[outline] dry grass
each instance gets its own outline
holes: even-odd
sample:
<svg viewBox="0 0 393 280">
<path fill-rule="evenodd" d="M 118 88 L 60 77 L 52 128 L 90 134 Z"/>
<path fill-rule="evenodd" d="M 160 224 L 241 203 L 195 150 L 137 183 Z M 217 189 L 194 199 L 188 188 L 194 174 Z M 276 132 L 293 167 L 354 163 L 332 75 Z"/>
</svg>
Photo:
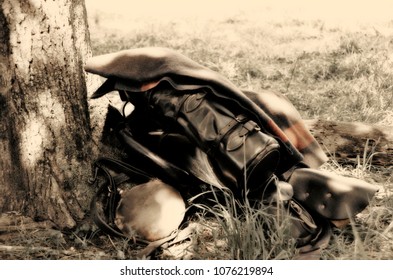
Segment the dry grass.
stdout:
<svg viewBox="0 0 393 280">
<path fill-rule="evenodd" d="M 124 49 L 151 46 L 162 46 L 177 50 L 196 61 L 221 73 L 242 88 L 257 90 L 269 88 L 284 93 L 294 104 L 305 118 L 317 118 L 374 123 L 393 125 L 393 117 L 391 108 L 393 104 L 393 44 L 392 39 L 393 25 L 390 21 L 382 25 L 360 26 L 352 30 L 338 26 L 327 25 L 323 20 L 284 19 L 280 21 L 267 21 L 250 19 L 243 15 L 237 15 L 226 18 L 185 20 L 179 19 L 136 21 L 123 21 L 127 28 L 117 29 L 105 29 L 105 15 L 98 21 L 98 25 L 91 23 L 93 50 L 95 55 Z"/>
</svg>

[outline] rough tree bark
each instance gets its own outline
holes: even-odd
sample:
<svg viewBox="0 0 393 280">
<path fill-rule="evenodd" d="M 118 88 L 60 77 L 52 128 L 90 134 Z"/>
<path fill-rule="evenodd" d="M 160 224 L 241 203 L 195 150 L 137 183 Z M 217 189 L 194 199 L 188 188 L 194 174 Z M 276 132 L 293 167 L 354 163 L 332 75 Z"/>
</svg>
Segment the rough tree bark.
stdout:
<svg viewBox="0 0 393 280">
<path fill-rule="evenodd" d="M 91 156 L 91 131 L 87 100 L 87 91 L 83 67 L 84 61 L 90 54 L 90 47 L 86 13 L 83 0 L 58 0 L 54 1 L 38 0 L 0 0 L 0 174 L 0 212 L 17 211 L 38 220 L 51 220 L 60 228 L 72 228 L 84 215 L 88 206 L 91 190 L 87 183 L 87 179 L 90 174 Z"/>
<path fill-rule="evenodd" d="M 305 120 L 306 124 L 309 129 L 316 139 L 324 149 L 329 156 L 335 158 L 339 163 L 362 164 L 366 163 L 381 166 L 393 166 L 393 127 L 386 126 L 370 125 L 362 123 L 350 122 L 339 122 L 319 120 Z"/>
</svg>

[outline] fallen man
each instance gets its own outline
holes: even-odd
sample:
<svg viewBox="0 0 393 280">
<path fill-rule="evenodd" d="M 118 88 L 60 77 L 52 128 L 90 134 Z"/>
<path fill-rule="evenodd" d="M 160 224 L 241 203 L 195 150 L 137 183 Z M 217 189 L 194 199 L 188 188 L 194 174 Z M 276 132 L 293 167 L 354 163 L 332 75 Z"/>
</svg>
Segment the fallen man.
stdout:
<svg viewBox="0 0 393 280">
<path fill-rule="evenodd" d="M 86 71 L 108 78 L 91 98 L 99 98 L 112 91 L 118 91 L 122 100 L 133 104 L 135 108 L 131 114 L 122 118 L 115 129 L 122 144 L 129 156 L 129 162 L 116 164 L 119 173 L 129 173 L 124 179 L 115 179 L 111 184 L 132 178 L 138 183 L 138 176 L 150 181 L 158 178 L 166 184 L 175 188 L 185 200 L 190 189 L 196 189 L 195 185 L 204 184 L 229 188 L 237 199 L 270 205 L 282 203 L 294 218 L 292 236 L 296 240 L 300 258 L 318 258 L 320 250 L 324 248 L 329 241 L 332 226 L 344 223 L 364 209 L 378 189 L 362 180 L 337 176 L 316 169 L 328 159 L 305 126 L 298 112 L 284 96 L 268 91 L 258 93 L 242 91 L 221 75 L 202 66 L 177 52 L 163 48 L 143 48 L 127 50 L 95 57 L 89 60 L 85 67 Z M 149 239 L 135 220 L 138 215 L 130 205 L 137 203 L 127 194 L 111 200 L 109 226 L 129 237 L 139 236 L 143 239 L 154 240 L 164 238 L 167 232 Z M 179 224 L 181 214 L 173 224 L 172 228 Z M 138 171 L 129 171 L 136 166 Z"/>
</svg>

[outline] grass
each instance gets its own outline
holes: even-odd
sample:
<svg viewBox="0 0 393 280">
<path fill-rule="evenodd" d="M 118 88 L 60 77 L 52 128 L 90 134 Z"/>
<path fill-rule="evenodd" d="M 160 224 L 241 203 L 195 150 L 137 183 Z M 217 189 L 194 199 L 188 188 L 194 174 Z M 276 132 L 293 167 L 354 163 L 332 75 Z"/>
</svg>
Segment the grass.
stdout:
<svg viewBox="0 0 393 280">
<path fill-rule="evenodd" d="M 283 18 L 263 20 L 243 14 L 206 19 L 161 18 L 157 19 L 126 19 L 105 29 L 105 24 L 111 16 L 103 14 L 96 15 L 95 22 L 91 22 L 91 32 L 94 55 L 117 51 L 122 49 L 155 46 L 169 47 L 224 75 L 241 88 L 254 90 L 269 89 L 281 92 L 289 98 L 305 119 L 318 118 L 328 120 L 359 122 L 393 126 L 393 25 L 391 21 L 347 27 L 319 19 Z M 237 205 L 229 195 L 225 194 L 225 204 L 212 207 L 199 206 L 206 215 L 200 215 L 198 221 L 201 226 L 199 234 L 185 250 L 192 251 L 192 259 L 291 259 L 295 254 L 294 246 L 288 239 L 285 222 L 277 223 L 263 210 Z M 334 232 L 333 240 L 322 255 L 322 259 L 393 259 L 393 197 L 392 166 L 378 167 L 371 164 L 372 155 L 359 155 L 358 165 L 352 166 L 343 166 L 332 160 L 321 168 L 346 176 L 356 177 L 380 186 L 381 190 L 365 211 L 360 214 L 345 228 Z M 269 226 L 277 229 L 272 236 L 266 236 L 263 230 L 264 224 L 258 221 L 270 221 Z"/>
<path fill-rule="evenodd" d="M 201 259 L 235 259 L 239 260 L 268 259 L 289 259 L 293 258 L 296 252 L 295 245 L 292 239 L 288 238 L 290 230 L 290 218 L 286 214 L 282 204 L 251 206 L 247 199 L 243 204 L 235 200 L 231 191 L 224 189 L 217 189 L 212 187 L 210 191 L 212 194 L 212 204 L 198 203 L 193 205 L 202 211 L 197 212 L 198 218 L 198 222 L 204 229 L 208 228 L 211 233 L 207 235 L 212 239 L 206 239 L 206 234 L 200 234 L 201 238 L 198 239 L 198 246 L 191 247 L 193 255 Z M 210 247 L 215 249 L 211 250 L 205 250 Z M 221 256 L 216 256 L 219 251 Z"/>
<path fill-rule="evenodd" d="M 121 49 L 151 46 L 163 46 L 177 50 L 196 61 L 221 73 L 240 87 L 257 91 L 261 89 L 270 89 L 284 93 L 294 104 L 305 118 L 321 118 L 329 120 L 356 121 L 392 125 L 393 85 L 393 45 L 391 36 L 384 36 L 375 29 L 349 31 L 338 27 L 326 27 L 322 21 L 311 21 L 291 20 L 280 22 L 257 22 L 238 16 L 217 21 L 209 20 L 194 23 L 180 20 L 150 22 L 145 25 L 140 22 L 130 22 L 128 26 L 137 26 L 126 30 L 105 30 L 100 26 L 99 32 L 92 32 L 93 50 L 94 55 L 116 51 Z M 393 31 L 392 23 L 387 23 L 384 30 Z"/>
</svg>

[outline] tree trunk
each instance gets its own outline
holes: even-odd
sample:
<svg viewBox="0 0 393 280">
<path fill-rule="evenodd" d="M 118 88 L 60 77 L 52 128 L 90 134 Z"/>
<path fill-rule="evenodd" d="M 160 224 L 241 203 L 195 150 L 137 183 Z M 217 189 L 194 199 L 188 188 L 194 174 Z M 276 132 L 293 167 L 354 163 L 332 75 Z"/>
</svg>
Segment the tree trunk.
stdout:
<svg viewBox="0 0 393 280">
<path fill-rule="evenodd" d="M 0 191 L 0 212 L 17 211 L 38 220 L 50 220 L 60 228 L 73 228 L 78 220 L 83 218 L 89 203 L 91 190 L 87 183 L 90 170 L 92 150 L 91 143 L 91 131 L 87 100 L 87 91 L 83 69 L 84 61 L 90 54 L 90 44 L 84 0 L 59 0 L 55 1 L 37 0 L 26 1 L 18 0 L 0 0 L 0 82 Z"/>
<path fill-rule="evenodd" d="M 319 143 L 330 157 L 334 158 L 339 162 L 343 163 L 362 164 L 370 164 L 384 166 L 393 166 L 393 127 L 386 126 L 370 125 L 360 123 L 327 121 L 319 120 L 306 120 L 306 125 Z"/>
</svg>

